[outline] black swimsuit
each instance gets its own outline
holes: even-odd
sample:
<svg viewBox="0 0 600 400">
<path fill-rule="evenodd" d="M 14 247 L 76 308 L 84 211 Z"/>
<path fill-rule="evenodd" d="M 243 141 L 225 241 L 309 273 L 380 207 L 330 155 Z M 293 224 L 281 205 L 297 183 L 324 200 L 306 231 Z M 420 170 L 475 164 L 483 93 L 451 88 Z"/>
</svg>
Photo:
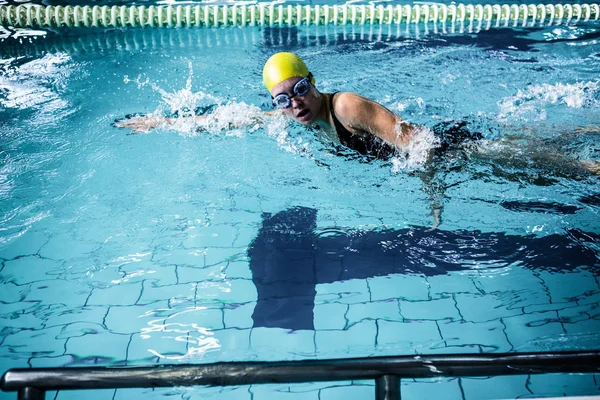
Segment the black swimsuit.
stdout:
<svg viewBox="0 0 600 400">
<path fill-rule="evenodd" d="M 371 156 L 382 159 L 388 159 L 395 155 L 395 147 L 387 143 L 377 136 L 370 134 L 364 136 L 362 135 L 354 134 L 344 127 L 335 116 L 333 105 L 334 96 L 340 92 L 333 92 L 330 98 L 330 109 L 335 128 L 341 144 L 361 154 Z M 483 135 L 479 132 L 468 129 L 466 121 L 461 120 L 457 121 L 448 121 L 439 123 L 432 127 L 432 131 L 441 141 L 434 151 L 434 155 L 440 156 L 448 151 L 455 150 L 463 150 L 465 143 L 475 142 L 483 138 Z"/>
<path fill-rule="evenodd" d="M 363 136 L 362 135 L 354 134 L 344 127 L 335 116 L 333 102 L 334 96 L 339 92 L 333 92 L 330 97 L 330 109 L 336 132 L 339 138 L 341 144 L 364 155 L 374 156 L 375 158 L 388 159 L 394 155 L 394 148 L 378 137 L 371 134 Z"/>
</svg>

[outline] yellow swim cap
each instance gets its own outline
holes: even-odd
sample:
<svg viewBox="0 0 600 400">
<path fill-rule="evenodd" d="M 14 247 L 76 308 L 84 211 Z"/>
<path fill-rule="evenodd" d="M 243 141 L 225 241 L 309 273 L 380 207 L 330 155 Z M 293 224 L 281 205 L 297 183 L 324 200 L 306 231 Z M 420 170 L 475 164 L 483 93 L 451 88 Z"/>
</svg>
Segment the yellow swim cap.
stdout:
<svg viewBox="0 0 600 400">
<path fill-rule="evenodd" d="M 263 82 L 269 91 L 270 93 L 274 86 L 283 81 L 289 78 L 298 76 L 301 77 L 308 77 L 309 71 L 303 60 L 293 53 L 285 52 L 280 52 L 271 56 L 265 64 L 263 70 Z M 312 81 L 313 85 L 315 82 L 314 77 Z"/>
</svg>

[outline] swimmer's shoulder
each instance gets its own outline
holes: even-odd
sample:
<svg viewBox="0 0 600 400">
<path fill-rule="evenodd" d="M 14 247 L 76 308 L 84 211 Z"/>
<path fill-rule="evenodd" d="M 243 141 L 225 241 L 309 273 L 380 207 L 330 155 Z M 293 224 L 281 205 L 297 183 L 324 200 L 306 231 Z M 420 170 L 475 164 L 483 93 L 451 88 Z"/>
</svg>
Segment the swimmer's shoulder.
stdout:
<svg viewBox="0 0 600 400">
<path fill-rule="evenodd" d="M 333 111 L 338 118 L 344 120 L 349 120 L 353 119 L 360 110 L 361 106 L 370 101 L 370 100 L 364 97 L 352 92 L 337 92 L 329 96 L 333 96 L 332 105 L 333 107 Z"/>
</svg>

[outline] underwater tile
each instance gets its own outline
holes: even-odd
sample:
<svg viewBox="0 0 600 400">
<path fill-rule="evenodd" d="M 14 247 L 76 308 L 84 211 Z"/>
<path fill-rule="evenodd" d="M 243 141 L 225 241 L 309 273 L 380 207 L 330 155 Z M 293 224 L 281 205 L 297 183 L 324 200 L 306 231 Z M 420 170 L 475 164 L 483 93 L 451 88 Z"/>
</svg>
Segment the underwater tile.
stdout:
<svg viewBox="0 0 600 400">
<path fill-rule="evenodd" d="M 80 358 L 91 358 L 96 357 L 100 359 L 106 359 L 106 363 L 121 361 L 126 359 L 126 352 L 130 339 L 130 335 L 126 335 L 114 334 L 107 331 L 99 331 L 96 333 L 91 333 L 80 336 L 69 338 L 66 344 L 66 350 L 65 354 L 71 355 Z"/>
<path fill-rule="evenodd" d="M 45 320 L 37 316 L 33 312 L 23 313 L 7 313 L 0 317 L 0 329 L 4 328 L 21 329 L 43 329 L 45 326 Z"/>
<path fill-rule="evenodd" d="M 465 346 L 470 345 L 474 346 L 479 345 L 485 346 L 498 352 L 507 352 L 512 350 L 512 346 L 508 342 L 504 330 L 504 325 L 498 320 L 483 322 L 478 323 L 459 321 L 438 321 L 438 325 L 440 329 L 443 339 L 447 346 Z"/>
<path fill-rule="evenodd" d="M 196 284 L 192 283 L 163 286 L 158 287 L 153 285 L 151 282 L 144 282 L 143 287 L 142 294 L 136 304 L 148 304 L 165 300 L 172 300 L 188 302 L 194 302 L 196 288 Z M 135 299 L 134 301 L 129 304 L 135 304 Z"/>
<path fill-rule="evenodd" d="M 393 345 L 402 350 L 402 354 L 414 354 L 415 350 L 420 353 L 425 352 L 423 350 L 440 343 L 442 339 L 439 333 L 436 323 L 432 321 L 420 321 L 414 320 L 403 322 L 391 322 L 380 320 L 378 322 L 379 329 L 377 339 L 377 344 L 381 346 L 388 346 Z"/>
<path fill-rule="evenodd" d="M 0 348 L 0 356 L 12 355 L 10 356 L 18 355 L 24 357 L 31 357 L 35 353 L 41 356 L 53 357 L 65 354 L 65 347 L 66 339 L 57 339 L 61 332 L 63 327 L 59 326 L 36 330 L 24 330 L 8 335 L 5 339 Z"/>
<path fill-rule="evenodd" d="M 189 400 L 202 400 L 206 399 L 223 400 L 258 400 L 264 397 L 260 396 L 253 396 L 250 392 L 250 386 L 238 386 L 240 387 L 235 387 L 193 388 L 193 390 L 186 393 L 184 398 L 187 400 L 189 395 Z"/>
<path fill-rule="evenodd" d="M 201 388 L 192 387 L 188 388 L 182 387 L 169 387 L 167 388 L 146 388 L 124 389 L 115 389 L 114 396 L 111 400 L 121 400 L 144 399 L 152 399 L 165 398 L 171 400 L 183 400 L 182 394 L 186 394 L 185 400 L 191 400 L 197 398 L 193 396 L 196 391 L 201 391 Z M 187 397 L 189 393 L 190 397 Z"/>
<path fill-rule="evenodd" d="M 415 381 L 409 380 L 403 380 L 401 383 L 401 398 L 412 399 L 433 399 L 456 400 L 462 399 L 462 395 L 458 379 L 456 378 L 447 378 L 441 377 L 434 379 L 419 379 Z"/>
<path fill-rule="evenodd" d="M 67 306 L 84 306 L 91 290 L 90 287 L 79 282 L 60 279 L 50 279 L 48 280 L 38 281 L 31 284 L 31 292 L 27 294 L 25 301 L 41 301 L 43 305 L 54 304 L 63 304 Z"/>
<path fill-rule="evenodd" d="M 232 244 L 233 247 L 237 247 L 250 246 L 250 245 L 256 237 L 258 233 L 257 227 L 246 227 L 242 226 L 237 228 L 237 233 Z"/>
<path fill-rule="evenodd" d="M 575 299 L 579 305 L 585 305 L 590 304 L 599 305 L 600 303 L 600 290 L 598 291 L 589 291 L 579 296 Z"/>
<path fill-rule="evenodd" d="M 467 354 L 479 354 L 483 352 L 495 352 L 496 348 L 494 347 L 490 348 L 486 347 L 482 347 L 476 344 L 452 345 L 447 345 L 443 342 L 439 342 L 421 353 L 426 354 L 444 355 Z"/>
<path fill-rule="evenodd" d="M 39 305 L 41 301 L 22 301 L 8 302 L 4 302 L 4 299 L 0 299 L 0 317 L 10 318 L 14 314 L 21 314 L 25 312 L 29 309 L 31 309 Z M 0 285 L 0 288 L 2 288 L 2 285 Z"/>
<path fill-rule="evenodd" d="M 403 321 L 404 319 L 400 313 L 400 309 L 398 305 L 398 300 L 395 299 L 387 300 L 350 304 L 346 317 L 351 325 L 365 319 L 379 319 L 391 321 Z"/>
<path fill-rule="evenodd" d="M 550 348 L 563 338 L 565 333 L 556 312 L 551 312 L 535 313 L 504 318 L 501 320 L 506 326 L 505 331 L 507 335 L 509 342 L 514 346 L 514 350 L 522 352 L 531 351 L 538 351 L 544 348 Z"/>
<path fill-rule="evenodd" d="M 239 248 L 235 247 L 224 247 L 226 248 L 212 247 L 205 249 L 205 254 L 206 266 L 221 265 L 222 267 L 226 267 L 228 262 L 242 259 L 246 259 L 246 247 L 245 245 Z"/>
<path fill-rule="evenodd" d="M 196 346 L 200 347 L 201 343 L 212 349 L 211 343 L 215 341 L 209 337 L 202 341 L 195 337 L 189 338 L 188 333 L 183 330 L 180 332 L 166 332 L 158 331 L 148 332 L 144 334 L 133 334 L 127 350 L 127 362 L 129 364 L 144 360 L 143 365 L 156 362 L 161 359 L 167 362 L 179 362 L 185 359 L 188 352 L 188 341 L 193 342 L 192 347 Z"/>
<path fill-rule="evenodd" d="M 542 286 L 542 281 L 535 275 L 533 271 L 522 268 L 514 264 L 505 268 L 486 270 L 481 270 L 476 278 L 481 289 L 486 293 L 503 292 L 509 290 L 513 290 L 517 291 L 525 289 L 529 289 L 533 290 L 539 287 L 539 290 L 545 290 Z"/>
<path fill-rule="evenodd" d="M 124 334 L 139 333 L 143 329 L 148 327 L 149 322 L 154 320 L 163 321 L 165 317 L 166 310 L 169 310 L 167 301 L 160 301 L 158 302 L 141 305 L 119 306 L 113 306 L 109 308 L 104 320 L 105 325 L 109 332 Z"/>
<path fill-rule="evenodd" d="M 465 321 L 476 322 L 484 322 L 522 314 L 522 309 L 518 308 L 512 309 L 508 309 L 502 301 L 503 300 L 494 294 L 483 295 L 465 294 L 459 294 L 454 295 L 458 309 Z"/>
<path fill-rule="evenodd" d="M 262 213 L 260 209 L 260 199 L 256 196 L 257 192 L 253 189 L 253 193 L 248 192 L 242 193 L 237 190 L 231 197 L 232 204 L 234 208 L 223 213 L 224 220 L 221 222 L 228 222 L 233 221 L 245 224 L 251 224 L 260 223 L 262 220 Z M 227 218 L 230 214 L 232 218 Z"/>
<path fill-rule="evenodd" d="M 148 260 L 154 257 L 154 253 L 151 249 L 150 245 L 155 238 L 147 228 L 136 230 L 134 236 L 129 233 L 124 233 L 131 228 L 119 227 L 106 228 L 110 231 L 109 237 L 103 241 L 100 247 L 103 253 L 114 256 L 105 261 L 110 265 L 117 266 L 133 262 L 138 262 L 144 260 Z M 145 215 L 139 215 L 144 219 L 148 216 Z M 114 224 L 114 219 L 111 220 Z"/>
<path fill-rule="evenodd" d="M 73 362 L 73 358 L 67 354 L 62 356 L 50 357 L 42 357 L 44 356 L 30 358 L 30 363 L 32 368 L 51 368 L 69 366 Z"/>
<path fill-rule="evenodd" d="M 600 342 L 600 319 L 589 319 L 570 323 L 562 322 L 564 327 L 567 332 L 567 335 L 586 335 L 591 337 L 595 337 L 596 341 L 596 348 Z"/>
<path fill-rule="evenodd" d="M 216 225 L 227 224 L 235 224 L 235 226 L 251 226 L 252 224 L 259 225 L 262 221 L 262 214 L 260 211 L 260 205 L 258 199 L 249 197 L 236 196 L 233 196 L 236 200 L 235 209 L 227 210 L 212 218 L 211 222 Z M 245 211 L 249 209 L 257 210 L 255 211 Z M 237 199 L 241 199 L 242 203 L 240 204 Z"/>
<path fill-rule="evenodd" d="M 290 391 L 298 393 L 302 393 L 317 392 L 323 389 L 345 386 L 349 386 L 353 384 L 353 382 L 357 383 L 357 385 L 362 385 L 371 386 L 374 388 L 375 384 L 373 380 L 356 381 L 352 381 L 347 381 L 318 382 L 297 383 L 299 384 L 290 385 Z"/>
<path fill-rule="evenodd" d="M 376 277 L 367 279 L 371 294 L 371 301 L 391 299 L 401 299 L 418 301 L 419 300 L 429 300 L 429 284 L 424 277 L 417 275 L 402 275 L 397 274 L 381 277 Z"/>
<path fill-rule="evenodd" d="M 225 328 L 240 328 L 238 329 L 252 328 L 254 323 L 252 317 L 252 315 L 256 306 L 256 302 L 251 302 L 243 304 L 228 304 L 223 308 Z"/>
<path fill-rule="evenodd" d="M 249 188 L 243 191 L 237 190 L 235 194 L 232 196 L 232 200 L 235 204 L 235 208 L 241 212 L 248 214 L 248 219 L 255 218 L 259 221 L 261 220 L 261 207 L 260 200 L 257 196 L 257 191 L 253 188 Z"/>
<path fill-rule="evenodd" d="M 170 310 L 164 312 L 168 312 L 169 314 L 164 320 L 164 326 L 168 328 L 170 327 L 174 329 L 183 330 L 187 329 L 191 331 L 201 330 L 224 329 L 223 318 L 223 310 L 220 308 L 209 308 L 205 306 L 181 305 L 177 305 L 175 308 L 172 304 Z"/>
<path fill-rule="evenodd" d="M 213 266 L 203 267 L 177 266 L 177 278 L 179 284 L 188 283 L 194 283 L 207 280 L 223 280 L 226 276 L 224 272 L 226 266 L 227 265 L 223 264 Z"/>
<path fill-rule="evenodd" d="M 201 303 L 218 301 L 219 302 L 241 303 L 250 302 L 254 302 L 257 300 L 258 296 L 256 287 L 252 281 L 244 279 L 227 279 L 229 280 L 211 282 L 207 281 L 198 283 L 196 294 L 196 300 L 199 304 Z"/>
<path fill-rule="evenodd" d="M 167 251 L 159 251 L 152 255 L 154 262 L 161 264 L 183 265 L 192 266 L 204 266 L 205 262 L 205 249 L 190 249 L 179 248 Z"/>
<path fill-rule="evenodd" d="M 600 393 L 592 374 L 542 374 L 538 375 L 529 375 L 528 388 L 538 397 L 551 397 L 574 396 L 586 396 L 593 395 L 598 396 Z"/>
<path fill-rule="evenodd" d="M 527 376 L 521 375 L 513 376 L 499 376 L 487 378 L 461 378 L 461 383 L 466 400 L 486 400 L 509 399 L 526 398 L 531 395 L 526 386 Z"/>
<path fill-rule="evenodd" d="M 576 303 L 570 303 L 572 307 L 564 307 L 557 310 L 559 318 L 566 324 L 569 323 L 575 323 L 579 321 L 589 320 L 594 315 L 600 314 L 600 304 L 596 303 L 590 303 L 579 305 Z"/>
<path fill-rule="evenodd" d="M 98 287 L 94 288 L 92 293 L 87 302 L 87 305 L 102 305 L 106 306 L 123 305 L 128 305 L 135 304 L 139 297 L 142 290 L 142 283 L 125 283 L 123 284 L 118 284 L 107 287 Z"/>
<path fill-rule="evenodd" d="M 112 266 L 106 266 L 95 258 L 94 255 L 84 257 L 68 259 L 68 260 L 62 262 L 62 268 L 54 272 L 49 273 L 53 278 L 57 278 L 74 281 L 88 281 L 93 277 L 97 277 L 103 273 L 106 277 L 108 274 L 108 270 L 112 268 Z M 104 280 L 104 278 L 100 278 L 96 280 Z M 112 275 L 117 278 L 116 274 Z"/>
<path fill-rule="evenodd" d="M 361 354 L 366 352 L 369 354 L 373 352 L 376 340 L 377 332 L 376 322 L 372 320 L 365 320 L 342 330 L 320 330 L 316 331 L 316 343 L 317 353 L 321 357 L 335 357 L 358 356 L 357 354 Z"/>
<path fill-rule="evenodd" d="M 176 284 L 182 282 L 178 282 L 178 274 L 177 276 L 178 268 L 174 265 L 157 265 L 154 269 L 155 273 L 146 275 L 146 280 L 153 281 L 154 286 L 163 286 Z M 127 283 L 133 283 L 135 282 L 130 282 L 127 279 Z"/>
<path fill-rule="evenodd" d="M 319 397 L 319 391 L 317 390 L 305 392 L 294 392 L 294 385 L 284 384 L 262 384 L 260 385 L 252 385 L 249 390 L 252 394 L 254 399 L 273 399 L 296 400 L 321 400 Z"/>
<path fill-rule="evenodd" d="M 74 337 L 80 337 L 85 335 L 96 334 L 105 332 L 105 328 L 101 324 L 97 323 L 85 322 L 74 322 L 65 325 L 57 337 L 59 339 L 68 339 Z"/>
<path fill-rule="evenodd" d="M 18 285 L 14 283 L 10 282 L 0 283 L 0 301 L 7 303 L 14 303 L 21 302 L 26 296 L 29 293 L 31 285 Z M 0 273 L 0 277 L 2 276 Z"/>
<path fill-rule="evenodd" d="M 476 273 L 471 271 L 462 273 L 458 272 L 453 272 L 446 275 L 436 275 L 427 277 L 427 280 L 430 286 L 429 291 L 430 295 L 435 298 L 445 294 L 462 293 L 481 294 L 470 278 Z"/>
<path fill-rule="evenodd" d="M 333 382 L 331 387 L 322 389 L 320 391 L 319 400 L 337 400 L 360 399 L 371 399 L 375 397 L 375 390 L 374 386 L 366 385 L 352 385 L 336 386 Z"/>
<path fill-rule="evenodd" d="M 49 240 L 42 232 L 28 231 L 26 233 L 11 241 L 0 249 L 0 258 L 10 260 L 20 256 L 24 256 L 37 254 L 42 246 Z"/>
<path fill-rule="evenodd" d="M 316 304 L 314 308 L 314 330 L 329 329 L 334 329 L 343 330 L 345 327 L 347 322 L 345 318 L 346 311 L 349 309 L 347 304 L 334 303 Z"/>
<path fill-rule="evenodd" d="M 332 299 L 336 302 L 345 304 L 352 303 L 366 302 L 370 301 L 369 289 L 366 280 L 358 279 L 353 280 L 321 284 L 316 285 L 316 295 L 315 304 Z"/>
<path fill-rule="evenodd" d="M 540 271 L 540 276 L 543 280 L 545 285 L 549 290 L 553 302 L 562 302 L 569 301 L 573 298 L 582 296 L 586 296 L 586 293 L 593 294 L 599 291 L 598 285 L 592 274 L 587 271 L 581 270 L 577 270 L 569 273 L 556 273 L 545 271 Z"/>
<path fill-rule="evenodd" d="M 552 301 L 541 281 L 529 271 L 519 270 L 516 271 L 512 270 L 502 274 L 494 272 L 487 275 L 483 274 L 476 279 L 479 287 L 488 295 L 492 295 L 499 299 L 507 309 L 511 309 L 520 308 L 536 304 L 548 304 Z"/>
<path fill-rule="evenodd" d="M 574 301 L 569 302 L 558 302 L 546 304 L 536 304 L 524 307 L 525 314 L 528 314 L 537 312 L 556 311 L 563 310 L 563 309 L 567 310 L 574 307 L 578 307 L 578 303 Z"/>
<path fill-rule="evenodd" d="M 231 225 L 221 224 L 216 224 L 196 229 L 182 242 L 183 246 L 188 249 L 195 248 L 224 247 L 228 247 L 232 245 L 237 233 L 235 227 Z"/>
<path fill-rule="evenodd" d="M 410 301 L 400 300 L 400 311 L 403 317 L 407 319 L 430 320 L 440 320 L 445 319 L 460 320 L 461 318 L 455 305 L 454 298 L 444 298 L 442 299 L 423 301 Z"/>
<path fill-rule="evenodd" d="M 71 233 L 66 233 L 62 234 L 56 234 L 50 237 L 47 243 L 45 243 L 39 252 L 40 256 L 57 260 L 67 260 L 75 258 L 81 258 L 88 257 L 98 246 L 98 244 L 94 242 L 85 241 L 74 239 Z"/>
<path fill-rule="evenodd" d="M 91 266 L 83 267 L 94 262 L 89 259 L 81 259 L 82 262 L 72 266 L 72 270 L 76 268 L 77 272 L 71 272 L 71 274 L 76 274 L 88 280 L 92 279 L 99 282 L 109 282 L 113 284 L 116 284 L 128 282 L 130 283 L 146 279 L 146 266 L 151 265 L 151 263 L 145 261 L 138 263 L 129 263 L 118 267 L 113 265 Z M 75 264 L 72 259 L 66 264 Z M 136 267 L 140 264 L 147 264 L 143 267 L 141 266 Z M 150 271 L 147 273 L 152 273 L 155 271 Z"/>
<path fill-rule="evenodd" d="M 50 279 L 54 278 L 53 274 L 55 274 L 61 270 L 61 263 L 50 259 L 45 259 L 34 256 L 27 256 L 12 260 L 6 261 L 4 267 L 0 273 L 0 282 L 11 282 L 20 285 L 33 282 Z"/>
<path fill-rule="evenodd" d="M 115 389 L 95 389 L 93 390 L 64 390 L 58 391 L 56 396 L 53 400 L 78 400 L 84 398 L 87 400 L 112 400 L 115 393 Z M 51 398 L 48 395 L 47 398 Z"/>
<path fill-rule="evenodd" d="M 302 359 L 309 357 L 314 356 L 315 352 L 314 331 L 306 330 L 293 331 L 277 328 L 253 328 L 250 337 L 250 343 L 251 347 L 261 360 L 268 361 Z"/>
<path fill-rule="evenodd" d="M 228 361 L 247 361 L 248 354 L 251 350 L 250 341 L 251 329 L 242 329 L 230 328 L 232 329 L 214 330 L 213 334 L 219 345 L 219 350 L 206 356 L 210 357 L 214 353 L 215 359 L 209 362 Z M 206 359 L 204 362 L 208 362 Z"/>
<path fill-rule="evenodd" d="M 130 284 L 147 280 L 160 280 L 163 282 L 169 281 L 167 282 L 175 283 L 176 278 L 169 273 L 167 274 L 161 274 L 161 265 L 150 260 L 143 260 L 135 262 L 131 262 L 115 267 L 109 267 L 99 273 L 94 273 L 93 276 L 98 278 L 98 280 L 115 284 Z M 166 265 L 171 267 L 171 265 Z"/>
<path fill-rule="evenodd" d="M 250 268 L 249 262 L 245 261 L 232 261 L 227 264 L 224 270 L 227 278 L 231 278 L 252 279 L 253 277 Z"/>
</svg>

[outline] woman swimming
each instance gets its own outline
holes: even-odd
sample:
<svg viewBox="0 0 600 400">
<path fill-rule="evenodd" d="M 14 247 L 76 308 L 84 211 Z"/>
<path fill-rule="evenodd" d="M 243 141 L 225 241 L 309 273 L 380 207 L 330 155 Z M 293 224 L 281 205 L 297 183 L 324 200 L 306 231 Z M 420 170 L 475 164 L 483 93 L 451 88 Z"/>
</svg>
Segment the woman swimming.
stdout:
<svg viewBox="0 0 600 400">
<path fill-rule="evenodd" d="M 282 113 L 287 117 L 305 126 L 312 126 L 338 138 L 341 144 L 364 155 L 370 155 L 382 158 L 388 158 L 393 155 L 396 149 L 408 146 L 412 139 L 416 128 L 388 109 L 376 102 L 351 92 L 322 93 L 315 87 L 315 79 L 301 58 L 292 53 L 280 52 L 270 57 L 263 67 L 263 82 L 271 94 L 273 106 L 276 110 L 264 112 L 266 116 Z M 132 133 L 142 133 L 157 127 L 168 125 L 175 122 L 176 118 L 168 118 L 134 115 L 115 122 L 115 127 L 132 129 Z M 197 115 L 197 119 L 205 118 L 205 115 Z"/>
</svg>

